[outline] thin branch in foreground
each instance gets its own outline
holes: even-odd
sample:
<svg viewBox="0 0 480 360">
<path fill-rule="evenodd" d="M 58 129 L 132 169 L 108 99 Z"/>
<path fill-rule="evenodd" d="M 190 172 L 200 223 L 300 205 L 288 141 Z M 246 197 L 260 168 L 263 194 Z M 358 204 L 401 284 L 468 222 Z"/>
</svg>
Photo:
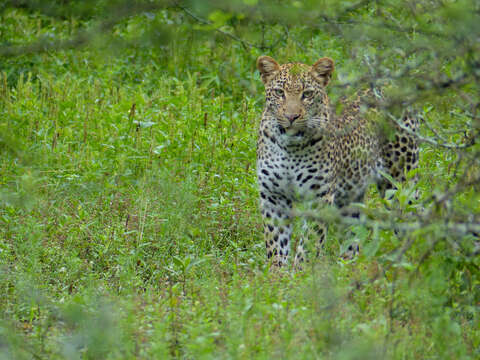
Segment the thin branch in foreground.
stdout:
<svg viewBox="0 0 480 360">
<path fill-rule="evenodd" d="M 245 49 L 253 48 L 257 48 L 262 50 L 265 49 L 261 46 L 259 46 L 242 39 L 235 35 L 219 28 L 214 28 L 214 32 L 215 31 L 240 43 L 244 48 Z M 187 8 L 177 3 L 176 7 L 181 10 L 190 17 L 196 21 L 204 25 L 213 25 L 213 23 L 207 20 L 202 18 L 195 14 Z"/>
<path fill-rule="evenodd" d="M 132 6 L 126 3 L 111 10 L 111 15 L 105 20 L 100 22 L 89 31 L 82 31 L 68 39 L 60 40 L 53 40 L 45 38 L 41 38 L 34 42 L 24 45 L 0 46 L 0 56 L 7 57 L 13 57 L 27 54 L 66 50 L 81 47 L 87 45 L 96 35 L 108 32 L 117 24 L 126 18 L 140 14 L 146 11 L 154 11 L 166 8 L 166 5 L 160 2 L 159 4 L 146 4 Z"/>
<path fill-rule="evenodd" d="M 71 39 L 65 40 L 53 41 L 43 38 L 33 43 L 27 45 L 13 46 L 6 46 L 0 47 L 0 56 L 7 57 L 12 57 L 36 53 L 43 53 L 53 51 L 58 51 L 71 49 L 78 48 L 87 44 L 89 40 L 89 33 L 85 32 L 79 34 Z"/>
<path fill-rule="evenodd" d="M 449 143 L 444 140 L 440 138 L 443 142 L 438 142 L 437 140 L 419 135 L 418 133 L 412 130 L 405 125 L 394 116 L 388 112 L 387 115 L 390 119 L 396 125 L 409 134 L 415 137 L 418 141 L 429 144 L 434 146 L 441 147 L 449 149 L 465 149 L 473 146 L 475 142 L 471 141 L 465 144 L 459 144 Z"/>
<path fill-rule="evenodd" d="M 366 217 L 355 218 L 341 215 L 340 211 L 324 211 L 323 213 L 318 210 L 313 211 L 309 210 L 294 210 L 292 214 L 296 217 L 302 217 L 309 220 L 320 221 L 324 220 L 328 217 L 328 222 L 342 223 L 346 225 L 354 225 L 375 226 L 380 229 L 387 230 L 395 229 L 401 231 L 410 232 L 420 230 L 431 224 L 427 216 L 420 217 L 417 220 L 409 219 L 405 222 L 399 223 L 395 221 L 395 217 L 390 214 L 384 214 L 379 216 L 375 219 L 369 219 Z M 448 221 L 450 222 L 434 223 L 444 232 L 456 233 L 460 235 L 465 235 L 471 233 L 480 233 L 480 223 L 470 222 L 464 222 Z M 361 206 L 355 206 L 359 211 L 363 210 Z"/>
</svg>

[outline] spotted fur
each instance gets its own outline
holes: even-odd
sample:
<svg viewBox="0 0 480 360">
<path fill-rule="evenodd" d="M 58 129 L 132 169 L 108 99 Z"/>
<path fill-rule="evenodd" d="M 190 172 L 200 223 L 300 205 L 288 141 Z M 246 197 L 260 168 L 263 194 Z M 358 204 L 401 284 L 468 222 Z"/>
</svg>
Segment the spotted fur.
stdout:
<svg viewBox="0 0 480 360">
<path fill-rule="evenodd" d="M 265 87 L 266 99 L 259 130 L 257 149 L 257 171 L 267 255 L 278 266 L 287 264 L 290 252 L 290 241 L 292 233 L 292 206 L 299 202 L 306 202 L 314 206 L 321 204 L 331 204 L 344 209 L 349 203 L 362 201 L 367 185 L 375 181 L 382 192 L 392 186 L 380 173 L 388 173 L 395 179 L 401 181 L 405 180 L 405 170 L 416 168 L 418 159 L 418 145 L 411 132 L 395 127 L 393 136 L 382 135 L 380 128 L 363 110 L 362 103 L 369 104 L 360 97 L 347 105 L 341 117 L 331 111 L 326 89 L 334 69 L 334 61 L 324 57 L 311 66 L 299 63 L 279 65 L 272 57 L 262 56 L 256 61 Z M 318 238 L 318 249 L 322 244 L 326 236 L 326 224 L 320 222 L 314 229 Z M 302 236 L 296 250 L 295 264 L 305 260 Z M 404 117 L 404 125 L 414 132 L 417 128 L 416 118 Z M 374 97 L 370 91 L 367 96 Z"/>
</svg>

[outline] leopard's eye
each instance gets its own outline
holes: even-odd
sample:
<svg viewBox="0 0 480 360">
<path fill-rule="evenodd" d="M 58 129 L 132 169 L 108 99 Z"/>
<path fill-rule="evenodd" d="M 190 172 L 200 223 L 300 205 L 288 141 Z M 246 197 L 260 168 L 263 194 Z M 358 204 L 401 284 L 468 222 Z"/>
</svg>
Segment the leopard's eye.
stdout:
<svg viewBox="0 0 480 360">
<path fill-rule="evenodd" d="M 283 97 L 284 95 L 284 90 L 280 88 L 275 88 L 274 90 L 274 94 L 279 97 Z"/>
<path fill-rule="evenodd" d="M 305 90 L 302 95 L 302 98 L 305 99 L 309 99 L 313 97 L 314 95 L 314 91 L 312 90 Z"/>
</svg>

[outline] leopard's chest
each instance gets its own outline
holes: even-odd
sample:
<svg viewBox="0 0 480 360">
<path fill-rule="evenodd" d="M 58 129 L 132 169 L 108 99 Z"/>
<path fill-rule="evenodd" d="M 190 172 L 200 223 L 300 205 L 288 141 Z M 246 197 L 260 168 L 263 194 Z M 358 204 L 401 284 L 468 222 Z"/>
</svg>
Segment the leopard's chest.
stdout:
<svg viewBox="0 0 480 360">
<path fill-rule="evenodd" d="M 288 147 L 274 146 L 268 149 L 258 160 L 257 169 L 260 187 L 268 191 L 285 197 L 293 201 L 300 201 L 318 198 L 325 196 L 332 181 L 333 171 L 333 163 L 328 160 L 328 151 L 325 153 L 314 146 L 292 146 Z"/>
</svg>

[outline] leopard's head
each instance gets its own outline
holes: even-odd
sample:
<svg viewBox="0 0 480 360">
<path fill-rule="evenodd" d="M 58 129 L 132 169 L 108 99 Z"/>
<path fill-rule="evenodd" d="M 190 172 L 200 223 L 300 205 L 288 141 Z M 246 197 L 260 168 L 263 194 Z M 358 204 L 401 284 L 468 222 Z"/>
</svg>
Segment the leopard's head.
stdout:
<svg viewBox="0 0 480 360">
<path fill-rule="evenodd" d="M 324 57 L 320 59 L 311 66 L 300 63 L 291 63 L 280 65 L 272 58 L 268 56 L 260 56 L 257 60 L 257 67 L 260 72 L 261 78 L 265 86 L 266 96 L 266 110 L 274 116 L 278 123 L 288 134 L 309 129 L 326 127 L 329 117 L 329 103 L 325 89 L 330 79 L 334 69 L 334 63 L 332 59 Z"/>
</svg>

